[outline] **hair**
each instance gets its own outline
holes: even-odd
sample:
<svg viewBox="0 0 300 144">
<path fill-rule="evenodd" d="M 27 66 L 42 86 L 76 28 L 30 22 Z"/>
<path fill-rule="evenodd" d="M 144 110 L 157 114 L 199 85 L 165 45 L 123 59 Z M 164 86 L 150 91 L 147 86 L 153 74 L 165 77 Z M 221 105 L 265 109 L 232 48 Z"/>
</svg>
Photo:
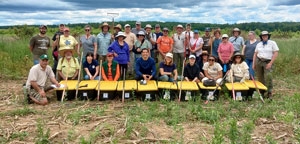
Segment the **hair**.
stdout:
<svg viewBox="0 0 300 144">
<path fill-rule="evenodd" d="M 88 52 L 86 55 L 86 59 L 88 56 L 94 57 L 94 54 L 92 52 Z"/>
<path fill-rule="evenodd" d="M 238 63 L 235 61 L 236 56 L 239 56 L 241 57 L 241 61 L 240 62 L 241 64 L 244 60 L 244 56 L 242 55 L 236 55 L 234 56 L 232 56 L 232 63 L 234 64 Z"/>
<path fill-rule="evenodd" d="M 92 31 L 92 27 L 89 25 L 85 25 L 84 29 L 85 28 L 90 28 L 90 31 Z"/>
<path fill-rule="evenodd" d="M 253 34 L 255 37 L 256 33 L 253 31 L 249 31 L 249 34 Z"/>
<path fill-rule="evenodd" d="M 214 36 L 216 33 L 220 33 L 218 34 L 221 35 L 221 31 L 217 29 L 217 30 L 214 31 Z"/>
<path fill-rule="evenodd" d="M 215 56 L 211 55 L 210 54 L 208 58 L 212 57 L 212 59 L 213 57 L 216 63 L 217 58 Z"/>
<path fill-rule="evenodd" d="M 145 50 L 149 53 L 148 49 L 143 49 L 142 48 L 141 53 Z"/>
</svg>

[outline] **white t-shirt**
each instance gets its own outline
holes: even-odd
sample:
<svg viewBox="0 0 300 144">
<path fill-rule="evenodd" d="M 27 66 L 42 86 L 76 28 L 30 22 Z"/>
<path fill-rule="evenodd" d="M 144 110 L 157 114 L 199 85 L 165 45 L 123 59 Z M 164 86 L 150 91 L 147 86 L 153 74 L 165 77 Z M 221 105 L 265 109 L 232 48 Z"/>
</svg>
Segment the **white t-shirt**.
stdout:
<svg viewBox="0 0 300 144">
<path fill-rule="evenodd" d="M 194 45 L 195 43 L 196 45 L 195 49 L 199 48 L 201 44 L 202 45 L 204 42 L 203 40 L 200 36 L 198 39 L 192 38 L 190 40 L 190 45 L 191 49 Z M 202 49 L 201 49 L 197 51 L 196 52 L 196 56 L 198 56 L 202 54 Z"/>
<path fill-rule="evenodd" d="M 233 75 L 241 78 L 246 77 L 244 78 L 249 79 L 249 70 L 248 70 L 249 68 L 246 62 L 243 61 L 242 63 L 238 64 L 232 64 L 231 66 L 231 70 L 233 70 Z"/>
<path fill-rule="evenodd" d="M 271 60 L 273 56 L 273 52 L 278 51 L 279 51 L 279 49 L 275 41 L 269 40 L 268 40 L 266 45 L 263 45 L 263 42 L 259 42 L 256 47 L 255 52 L 257 52 L 257 56 L 258 58 Z"/>
<path fill-rule="evenodd" d="M 212 77 L 217 77 L 218 76 L 218 72 L 223 70 L 220 64 L 215 62 L 214 63 L 214 64 L 210 66 L 209 63 L 210 62 L 206 62 L 205 64 L 204 62 L 203 69 L 203 70 L 207 70 L 209 75 Z"/>
<path fill-rule="evenodd" d="M 173 53 L 184 53 L 185 51 L 184 46 L 185 38 L 185 34 L 183 33 L 182 32 L 179 36 L 176 32 L 173 36 L 173 42 L 174 40 L 173 49 Z"/>
</svg>

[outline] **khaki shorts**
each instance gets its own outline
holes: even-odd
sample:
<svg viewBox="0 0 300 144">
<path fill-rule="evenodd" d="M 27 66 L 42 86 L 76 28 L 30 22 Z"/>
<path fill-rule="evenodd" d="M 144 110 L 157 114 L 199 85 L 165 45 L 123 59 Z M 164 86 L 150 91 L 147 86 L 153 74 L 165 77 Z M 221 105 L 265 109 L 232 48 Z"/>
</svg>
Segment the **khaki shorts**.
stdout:
<svg viewBox="0 0 300 144">
<path fill-rule="evenodd" d="M 39 93 L 40 92 L 38 92 L 34 89 L 30 89 L 29 87 L 28 91 L 28 95 L 34 98 L 38 101 L 41 101 L 42 99 L 46 99 L 46 97 L 42 97 Z"/>
</svg>

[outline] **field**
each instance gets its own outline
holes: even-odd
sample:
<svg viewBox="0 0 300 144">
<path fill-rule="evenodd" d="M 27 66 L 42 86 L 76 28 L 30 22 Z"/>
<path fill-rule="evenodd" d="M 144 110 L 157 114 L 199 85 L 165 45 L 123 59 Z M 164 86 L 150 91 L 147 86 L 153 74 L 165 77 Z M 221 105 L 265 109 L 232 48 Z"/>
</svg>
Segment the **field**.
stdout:
<svg viewBox="0 0 300 144">
<path fill-rule="evenodd" d="M 26 104 L 22 92 L 22 85 L 25 81 L 29 70 L 32 65 L 31 55 L 28 49 L 28 39 L 19 39 L 9 36 L 1 36 L 0 39 L 0 117 L 0 143 L 80 143 L 84 144 L 93 143 L 211 143 L 215 144 L 226 143 L 246 144 L 249 143 L 300 143 L 300 95 L 299 91 L 300 79 L 299 38 L 285 39 L 276 39 L 280 49 L 280 53 L 278 58 L 275 63 L 276 68 L 274 72 L 274 96 L 273 101 L 267 101 L 263 105 L 256 94 L 252 101 L 242 102 L 235 102 L 230 99 L 227 91 L 223 91 L 220 99 L 214 102 L 210 102 L 206 105 L 200 100 L 177 103 L 179 102 L 158 101 L 154 102 L 126 101 L 124 105 L 119 100 L 101 102 L 89 101 L 68 101 L 63 103 L 57 102 L 53 92 L 49 94 L 51 103 L 46 106 L 30 105 Z"/>
</svg>

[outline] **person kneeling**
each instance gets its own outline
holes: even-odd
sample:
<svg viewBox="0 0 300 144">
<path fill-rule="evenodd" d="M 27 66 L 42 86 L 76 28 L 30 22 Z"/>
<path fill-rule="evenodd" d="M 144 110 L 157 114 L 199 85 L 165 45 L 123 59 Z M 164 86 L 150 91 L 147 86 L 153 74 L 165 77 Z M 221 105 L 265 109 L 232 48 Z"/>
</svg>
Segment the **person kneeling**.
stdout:
<svg viewBox="0 0 300 144">
<path fill-rule="evenodd" d="M 107 61 L 102 64 L 102 74 L 101 74 L 104 81 L 118 81 L 120 76 L 120 70 L 118 62 L 113 60 L 114 56 L 114 54 L 113 53 L 109 53 L 106 55 L 106 59 Z"/>
<path fill-rule="evenodd" d="M 155 78 L 156 73 L 156 69 L 155 62 L 153 58 L 149 57 L 149 50 L 147 49 L 143 49 L 142 52 L 142 57 L 138 58 L 136 62 L 136 68 L 135 66 L 136 75 L 135 79 L 138 80 L 145 80 L 146 82 L 150 80 L 156 80 L 156 76 Z"/>
<path fill-rule="evenodd" d="M 249 68 L 247 64 L 244 60 L 243 54 L 242 56 L 241 53 L 237 52 L 239 53 L 234 54 L 234 56 L 232 58 L 233 64 L 231 66 L 231 70 L 232 74 L 229 74 L 231 75 L 227 77 L 227 81 L 229 82 L 233 81 L 234 82 L 239 82 L 243 83 L 244 81 L 249 79 L 250 78 L 249 75 Z"/>
<path fill-rule="evenodd" d="M 159 80 L 161 81 L 176 82 L 178 78 L 178 74 L 177 71 L 176 66 L 173 62 L 173 54 L 171 53 L 167 53 L 165 58 L 163 63 L 162 61 L 159 66 L 159 76 L 160 74 Z"/>
<path fill-rule="evenodd" d="M 28 99 L 28 103 L 34 102 L 37 104 L 44 105 L 48 104 L 48 101 L 46 96 L 46 92 L 49 90 L 54 89 L 51 87 L 47 87 L 45 86 L 47 78 L 49 78 L 51 82 L 55 84 L 56 87 L 60 87 L 60 85 L 57 81 L 51 67 L 48 64 L 48 56 L 45 54 L 44 54 L 40 56 L 39 64 L 33 66 L 30 70 L 26 84 L 26 88 Z"/>
<path fill-rule="evenodd" d="M 86 56 L 86 61 L 83 63 L 83 67 L 86 73 L 86 75 L 84 77 L 85 80 L 99 80 L 99 65 L 98 61 L 93 59 L 94 58 L 94 54 L 90 52 L 88 52 Z"/>
</svg>

